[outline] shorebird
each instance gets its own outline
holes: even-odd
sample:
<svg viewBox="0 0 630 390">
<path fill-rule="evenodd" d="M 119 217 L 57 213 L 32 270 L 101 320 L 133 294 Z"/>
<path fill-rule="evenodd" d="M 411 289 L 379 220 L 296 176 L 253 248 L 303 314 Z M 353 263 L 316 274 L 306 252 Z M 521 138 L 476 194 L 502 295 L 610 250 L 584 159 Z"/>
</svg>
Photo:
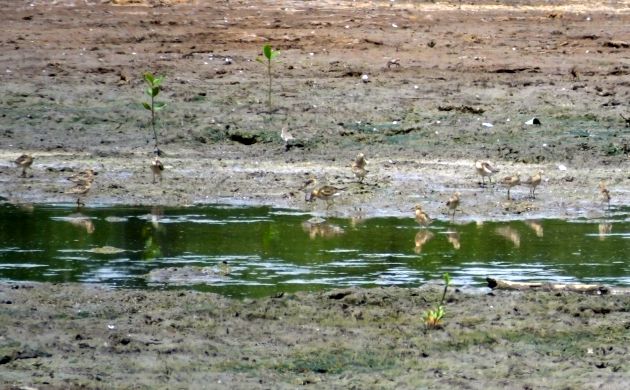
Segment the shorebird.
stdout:
<svg viewBox="0 0 630 390">
<path fill-rule="evenodd" d="M 387 64 L 387 68 L 389 69 L 394 66 L 399 67 L 401 66 L 400 62 L 400 58 L 396 58 L 388 60 Z"/>
<path fill-rule="evenodd" d="M 611 195 L 610 194 L 609 190 L 608 190 L 604 181 L 600 181 L 599 185 L 600 197 L 602 201 L 603 202 L 607 203 L 608 208 L 610 208 Z"/>
<path fill-rule="evenodd" d="M 71 188 L 66 191 L 67 194 L 73 194 L 77 195 L 77 209 L 85 205 L 81 200 L 81 196 L 86 196 L 89 191 L 92 185 L 93 180 L 88 180 L 86 181 L 80 181 L 76 182 L 75 186 Z"/>
<path fill-rule="evenodd" d="M 23 154 L 17 158 L 14 162 L 16 165 L 22 168 L 22 172 L 21 177 L 26 177 L 26 170 L 32 165 L 33 161 L 33 157 L 27 154 Z"/>
<path fill-rule="evenodd" d="M 83 171 L 81 171 L 75 174 L 68 177 L 66 179 L 70 181 L 76 183 L 92 181 L 94 180 L 94 176 L 98 175 L 98 172 L 94 171 L 94 170 L 90 168 Z"/>
<path fill-rule="evenodd" d="M 285 150 L 288 150 L 289 146 L 289 143 L 295 139 L 294 137 L 289 131 L 287 126 L 283 126 L 281 130 L 281 134 L 280 135 L 285 145 Z"/>
<path fill-rule="evenodd" d="M 359 181 L 361 184 L 365 177 L 368 172 L 365 168 L 368 162 L 365 158 L 365 155 L 362 153 L 358 153 L 355 159 L 352 164 L 352 171 Z"/>
<path fill-rule="evenodd" d="M 510 192 L 511 188 L 520 184 L 521 182 L 520 177 L 520 173 L 517 173 L 516 175 L 504 177 L 501 181 L 501 184 L 507 187 L 507 199 L 511 201 Z"/>
<path fill-rule="evenodd" d="M 332 204 L 331 201 L 336 197 L 340 195 L 345 188 L 339 188 L 332 186 L 328 185 L 324 185 L 317 188 L 313 188 L 310 192 L 310 196 L 307 196 L 306 201 L 311 202 L 316 198 L 326 201 L 328 210 Z M 306 184 L 305 188 L 311 185 L 316 187 L 317 183 L 317 179 L 309 179 Z"/>
<path fill-rule="evenodd" d="M 461 194 L 459 192 L 455 192 L 449 199 L 446 203 L 449 209 L 450 210 L 452 210 L 453 214 L 452 213 L 453 220 L 455 215 L 455 214 L 460 204 L 460 198 Z M 449 211 L 449 212 L 450 215 L 450 211 Z"/>
<path fill-rule="evenodd" d="M 164 170 L 164 166 L 161 161 L 160 161 L 158 156 L 155 156 L 154 160 L 151 163 L 151 169 L 153 176 L 153 183 L 156 183 L 156 176 L 158 177 L 160 182 L 162 181 L 162 171 Z"/>
<path fill-rule="evenodd" d="M 523 181 L 522 182 L 523 185 L 529 186 L 530 190 L 530 197 L 535 200 L 535 190 L 537 186 L 541 183 L 542 179 L 542 175 L 544 172 L 543 170 L 539 170 L 535 175 L 529 177 Z"/>
<path fill-rule="evenodd" d="M 415 218 L 418 223 L 419 224 L 423 227 L 427 227 L 432 221 L 428 214 L 423 210 L 421 205 L 420 204 L 416 204 L 414 208 L 415 212 Z"/>
<path fill-rule="evenodd" d="M 499 169 L 494 168 L 488 161 L 476 161 L 475 166 L 476 171 L 482 178 L 482 185 L 485 185 L 485 177 L 488 177 L 491 185 L 492 182 L 492 177 L 495 173 L 500 172 Z"/>
</svg>

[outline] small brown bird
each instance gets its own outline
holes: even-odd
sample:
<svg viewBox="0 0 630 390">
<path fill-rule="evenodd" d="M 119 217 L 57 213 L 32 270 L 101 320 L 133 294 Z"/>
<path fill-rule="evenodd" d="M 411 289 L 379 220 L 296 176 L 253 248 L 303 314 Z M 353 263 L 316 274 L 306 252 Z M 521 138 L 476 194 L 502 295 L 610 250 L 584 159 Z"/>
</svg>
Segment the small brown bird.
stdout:
<svg viewBox="0 0 630 390">
<path fill-rule="evenodd" d="M 599 185 L 600 197 L 602 201 L 602 202 L 607 203 L 608 208 L 610 208 L 610 204 L 611 198 L 610 191 L 608 190 L 604 181 L 600 181 Z"/>
<path fill-rule="evenodd" d="M 73 194 L 77 195 L 77 209 L 85 205 L 81 200 L 81 196 L 86 196 L 90 190 L 93 182 L 91 179 L 86 181 L 77 181 L 74 187 L 71 188 L 66 191 L 67 194 Z"/>
<path fill-rule="evenodd" d="M 327 185 L 323 185 L 318 188 L 314 188 L 310 191 L 310 195 L 306 197 L 306 201 L 311 202 L 317 198 L 326 201 L 327 209 L 331 207 L 333 199 L 341 194 L 341 192 L 345 190 L 345 188 L 338 188 L 333 186 Z M 317 183 L 317 179 L 309 179 L 305 184 L 305 188 L 311 185 L 316 187 Z"/>
<path fill-rule="evenodd" d="M 352 164 L 352 171 L 359 181 L 361 183 L 369 171 L 366 170 L 365 167 L 368 163 L 369 162 L 365 159 L 365 155 L 363 153 L 359 153 L 356 157 Z"/>
<path fill-rule="evenodd" d="M 388 60 L 387 64 L 387 68 L 390 69 L 390 68 L 396 66 L 394 67 L 399 67 L 401 66 L 400 62 L 400 58 L 396 58 Z"/>
<path fill-rule="evenodd" d="M 426 227 L 432 223 L 432 221 L 428 214 L 425 212 L 420 204 L 416 204 L 413 210 L 415 210 L 415 218 L 418 223 L 419 224 L 423 227 Z"/>
<path fill-rule="evenodd" d="M 511 188 L 520 184 L 521 182 L 520 177 L 520 173 L 517 173 L 516 175 L 504 177 L 501 181 L 501 184 L 507 187 L 507 199 L 511 201 L 510 192 Z"/>
<path fill-rule="evenodd" d="M 94 180 L 94 176 L 98 175 L 98 172 L 94 171 L 94 170 L 90 168 L 83 171 L 81 171 L 75 174 L 68 177 L 66 179 L 74 183 L 77 183 L 90 181 L 90 182 Z"/>
<path fill-rule="evenodd" d="M 153 176 L 153 183 L 156 183 L 156 177 L 158 177 L 160 182 L 162 181 L 162 171 L 164 170 L 164 166 L 161 161 L 160 161 L 158 156 L 157 155 L 151 163 L 151 169 Z"/>
<path fill-rule="evenodd" d="M 456 211 L 460 204 L 460 198 L 461 194 L 459 192 L 455 192 L 449 199 L 446 203 L 449 209 L 453 211 L 452 218 L 454 219 Z"/>
<path fill-rule="evenodd" d="M 535 200 L 535 190 L 537 186 L 541 184 L 542 178 L 542 174 L 544 174 L 544 170 L 540 170 L 534 175 L 529 177 L 523 181 L 522 182 L 523 185 L 529 186 L 530 190 L 530 197 Z"/>
<path fill-rule="evenodd" d="M 26 177 L 26 170 L 32 165 L 33 161 L 33 157 L 27 154 L 23 154 L 17 158 L 14 162 L 16 165 L 22 168 L 22 172 L 21 177 Z"/>
<path fill-rule="evenodd" d="M 500 172 L 499 169 L 494 168 L 488 161 L 477 161 L 475 164 L 475 168 L 478 175 L 482 176 L 482 185 L 485 185 L 485 177 L 489 177 L 489 182 L 492 183 L 492 177 L 495 173 Z"/>
</svg>

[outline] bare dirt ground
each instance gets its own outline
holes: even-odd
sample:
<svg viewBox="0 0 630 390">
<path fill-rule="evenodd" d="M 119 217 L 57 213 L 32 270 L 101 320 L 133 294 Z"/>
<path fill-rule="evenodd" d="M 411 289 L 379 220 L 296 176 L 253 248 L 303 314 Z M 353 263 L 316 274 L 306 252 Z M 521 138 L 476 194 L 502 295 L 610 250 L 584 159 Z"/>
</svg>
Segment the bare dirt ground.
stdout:
<svg viewBox="0 0 630 390">
<path fill-rule="evenodd" d="M 489 219 L 592 216 L 604 213 L 596 185 L 604 179 L 611 190 L 613 207 L 626 206 L 630 198 L 629 174 L 630 130 L 622 116 L 630 118 L 630 2 L 622 1 L 413 2 L 409 1 L 153 1 L 133 0 L 87 1 L 0 1 L 4 27 L 0 31 L 0 195 L 12 202 L 73 202 L 65 176 L 90 166 L 99 172 L 86 204 L 150 204 L 237 203 L 308 209 L 324 214 L 324 205 L 306 204 L 300 186 L 308 176 L 347 189 L 328 212 L 337 215 L 411 215 L 410 207 L 421 202 L 432 217 L 445 218 L 445 200 L 455 191 L 462 192 L 462 219 Z M 394 321 L 365 321 L 350 330 L 325 316 L 329 298 L 305 295 L 296 300 L 317 317 L 309 319 L 297 310 L 276 316 L 272 327 L 247 326 L 261 307 L 277 304 L 271 297 L 247 311 L 247 303 L 190 293 L 130 292 L 99 292 L 111 301 L 95 300 L 88 319 L 62 314 L 63 301 L 86 303 L 94 293 L 76 286 L 38 286 L 17 292 L 2 284 L 3 294 L 18 305 L 2 305 L 2 345 L 9 347 L 0 377 L 2 385 L 57 387 L 222 387 L 231 379 L 229 388 L 290 387 L 309 382 L 321 387 L 481 387 L 616 388 L 629 381 L 627 368 L 614 359 L 627 358 L 627 346 L 628 298 L 603 302 L 600 297 L 565 296 L 558 298 L 594 306 L 593 323 L 584 320 L 544 294 L 471 297 L 462 295 L 456 318 L 467 318 L 475 337 L 453 338 L 455 324 L 425 336 L 404 306 L 405 327 Z M 141 107 L 144 87 L 141 75 L 149 70 L 166 76 L 160 99 L 169 104 L 159 115 L 160 144 L 166 169 L 162 184 L 152 185 L 149 164 L 153 149 L 148 112 Z M 490 159 L 502 170 L 498 176 L 546 171 L 536 200 L 528 199 L 526 187 L 514 188 L 514 201 L 507 201 L 503 187 L 480 188 L 473 166 L 476 159 Z M 281 51 L 273 70 L 273 111 L 268 112 L 265 67 L 255 60 L 265 43 Z M 367 154 L 369 172 L 363 185 L 356 182 L 349 165 L 358 151 Z M 139 295 L 145 298 L 138 313 L 123 314 L 107 306 Z M 103 319 L 129 317 L 125 326 L 148 327 L 108 334 Z M 26 179 L 11 162 L 24 152 L 36 157 Z M 23 345 L 53 355 L 15 360 Z M 360 304 L 335 302 L 335 316 L 364 309 Z M 279 131 L 286 125 L 296 138 L 286 151 Z M 269 341 L 268 335 L 311 338 L 304 349 L 297 340 Z M 26 309 L 28 303 L 50 319 L 34 321 Z M 217 337 L 207 349 L 193 345 L 211 333 Z M 142 320 L 147 306 L 163 324 Z M 318 372 L 317 358 L 339 367 Z M 305 325 L 328 332 L 318 340 L 313 329 L 302 335 Z M 395 301 L 404 300 L 412 291 L 394 290 Z M 226 338 L 217 336 L 232 326 L 239 335 Z M 603 343 L 601 331 L 622 332 Z M 170 307 L 169 302 L 192 299 L 189 306 Z M 126 344 L 108 338 L 133 333 Z M 396 317 L 396 307 L 387 307 L 383 318 Z M 602 314 L 596 310 L 609 304 L 619 308 Z M 182 335 L 179 321 L 194 321 Z M 32 338 L 41 332 L 52 332 L 51 339 Z M 502 313 L 482 314 L 490 304 Z M 165 333 L 154 346 L 151 333 Z M 214 307 L 206 310 L 194 305 L 203 301 Z M 320 356 L 339 349 L 342 357 Z M 418 314 L 424 306 L 407 303 Z M 433 370 L 429 380 L 419 368 Z M 108 364 L 85 363 L 93 357 Z M 541 125 L 525 124 L 536 116 Z M 59 299 L 46 297 L 51 288 Z M 225 308 L 231 315 L 217 318 Z M 33 376 L 46 371 L 47 379 Z M 139 367 L 126 369 L 131 360 Z"/>
</svg>

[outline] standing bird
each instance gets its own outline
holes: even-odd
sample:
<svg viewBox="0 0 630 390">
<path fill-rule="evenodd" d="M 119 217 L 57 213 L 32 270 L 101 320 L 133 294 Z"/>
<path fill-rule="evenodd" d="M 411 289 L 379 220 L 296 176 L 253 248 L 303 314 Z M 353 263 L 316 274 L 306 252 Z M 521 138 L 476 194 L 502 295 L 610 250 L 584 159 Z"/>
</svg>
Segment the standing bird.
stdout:
<svg viewBox="0 0 630 390">
<path fill-rule="evenodd" d="M 153 182 L 155 185 L 156 181 L 156 176 L 158 177 L 160 182 L 162 182 L 162 171 L 164 170 L 164 166 L 162 162 L 160 161 L 158 156 L 156 155 L 154 159 L 151 163 L 151 169 L 153 176 Z"/>
<path fill-rule="evenodd" d="M 368 172 L 365 167 L 368 163 L 363 153 L 358 153 L 355 159 L 352 164 L 352 171 L 361 184 L 365 177 Z"/>
<path fill-rule="evenodd" d="M 491 185 L 492 181 L 492 176 L 496 173 L 500 172 L 499 169 L 494 168 L 488 161 L 476 161 L 475 164 L 476 173 L 482 177 L 482 186 L 485 185 L 485 177 L 488 177 Z"/>
<path fill-rule="evenodd" d="M 544 172 L 543 170 L 539 170 L 535 175 L 529 177 L 523 181 L 522 182 L 523 185 L 529 186 L 530 190 L 530 197 L 535 200 L 535 190 L 537 186 L 541 183 L 542 179 L 542 175 Z"/>
<path fill-rule="evenodd" d="M 460 204 L 460 198 L 461 194 L 459 192 L 455 192 L 449 199 L 446 203 L 449 209 L 453 211 L 452 218 L 454 219 L 456 211 Z"/>
<path fill-rule="evenodd" d="M 23 154 L 17 158 L 14 162 L 16 165 L 22 168 L 22 172 L 21 177 L 26 177 L 26 170 L 32 165 L 33 161 L 33 157 L 27 154 Z"/>
<path fill-rule="evenodd" d="M 289 143 L 295 140 L 294 136 L 290 133 L 287 126 L 283 126 L 281 130 L 281 134 L 280 135 L 285 145 L 285 150 L 289 150 Z"/>
<path fill-rule="evenodd" d="M 608 190 L 604 181 L 600 181 L 599 185 L 600 197 L 602 201 L 603 202 L 607 203 L 608 208 L 610 208 L 610 204 L 611 198 L 610 191 Z"/>
<path fill-rule="evenodd" d="M 90 168 L 83 171 L 81 171 L 71 176 L 67 177 L 68 180 L 74 183 L 87 182 L 91 182 L 94 180 L 94 176 L 98 175 L 98 172 L 94 171 L 94 170 Z"/>
<path fill-rule="evenodd" d="M 317 179 L 309 179 L 305 184 L 305 188 L 311 186 L 315 187 L 310 191 L 310 195 L 306 197 L 306 201 L 311 202 L 316 198 L 326 201 L 328 210 L 332 205 L 331 201 L 336 197 L 340 195 L 345 188 L 339 188 L 332 186 L 328 185 L 324 185 L 317 188 Z"/>
<path fill-rule="evenodd" d="M 520 173 L 517 173 L 516 175 L 504 177 L 501 181 L 501 184 L 507 187 L 507 199 L 511 201 L 510 192 L 511 188 L 520 184 L 521 182 L 520 177 Z"/>
<path fill-rule="evenodd" d="M 428 214 L 425 212 L 420 204 L 416 204 L 414 208 L 415 212 L 415 218 L 418 223 L 419 224 L 423 227 L 426 227 L 431 224 L 432 221 Z"/>
<path fill-rule="evenodd" d="M 77 208 L 86 205 L 81 200 L 81 196 L 86 196 L 91 188 L 93 180 L 88 180 L 86 181 L 77 181 L 74 186 L 66 191 L 67 194 L 77 194 Z"/>
</svg>

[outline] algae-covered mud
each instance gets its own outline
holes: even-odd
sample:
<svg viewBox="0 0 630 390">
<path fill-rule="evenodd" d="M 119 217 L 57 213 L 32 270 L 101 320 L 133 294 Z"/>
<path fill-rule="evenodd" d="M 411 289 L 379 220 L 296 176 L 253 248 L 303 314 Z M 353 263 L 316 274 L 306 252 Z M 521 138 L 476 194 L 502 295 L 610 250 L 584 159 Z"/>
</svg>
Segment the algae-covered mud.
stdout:
<svg viewBox="0 0 630 390">
<path fill-rule="evenodd" d="M 103 205 L 185 206 L 208 203 L 262 205 L 311 212 L 325 218 L 413 217 L 413 206 L 419 203 L 440 226 L 450 220 L 445 202 L 455 191 L 462 194 L 456 223 L 554 218 L 607 220 L 629 204 L 629 36 L 630 13 L 627 2 L 591 1 L 430 2 L 416 1 L 259 1 L 134 0 L 86 1 L 0 1 L 3 23 L 0 38 L 0 197 L 16 207 L 30 209 L 33 203 L 74 203 L 78 199 L 65 178 L 89 167 L 99 172 L 82 200 L 88 208 Z M 0 283 L 0 388 L 293 388 L 304 385 L 322 388 L 627 388 L 628 298 L 624 296 L 587 296 L 548 292 L 476 294 L 450 291 L 443 328 L 424 333 L 421 316 L 440 298 L 437 289 L 380 289 L 299 293 L 240 300 L 183 289 L 175 291 L 112 290 L 74 283 L 42 284 Z M 148 112 L 143 107 L 146 71 L 165 76 L 159 99 L 168 105 L 158 113 L 157 129 L 165 167 L 162 183 L 153 184 L 150 166 L 154 142 Z M 520 173 L 523 179 L 544 170 L 534 200 L 525 185 L 512 188 L 510 200 L 501 184 L 481 187 L 473 163 L 488 159 L 501 170 L 493 179 Z M 306 203 L 303 183 L 310 178 L 345 189 L 327 210 L 324 202 Z M 269 111 L 266 66 L 256 61 L 266 43 L 280 52 L 272 69 L 272 106 Z M 361 184 L 350 168 L 358 152 L 366 153 L 368 171 Z M 23 152 L 35 157 L 24 178 L 14 162 Z M 108 257 L 118 248 L 104 244 L 90 248 Z M 611 197 L 610 208 L 597 186 L 604 180 Z M 285 127 L 295 139 L 285 142 L 280 135 Z M 75 227 L 89 233 L 89 218 Z"/>
</svg>

